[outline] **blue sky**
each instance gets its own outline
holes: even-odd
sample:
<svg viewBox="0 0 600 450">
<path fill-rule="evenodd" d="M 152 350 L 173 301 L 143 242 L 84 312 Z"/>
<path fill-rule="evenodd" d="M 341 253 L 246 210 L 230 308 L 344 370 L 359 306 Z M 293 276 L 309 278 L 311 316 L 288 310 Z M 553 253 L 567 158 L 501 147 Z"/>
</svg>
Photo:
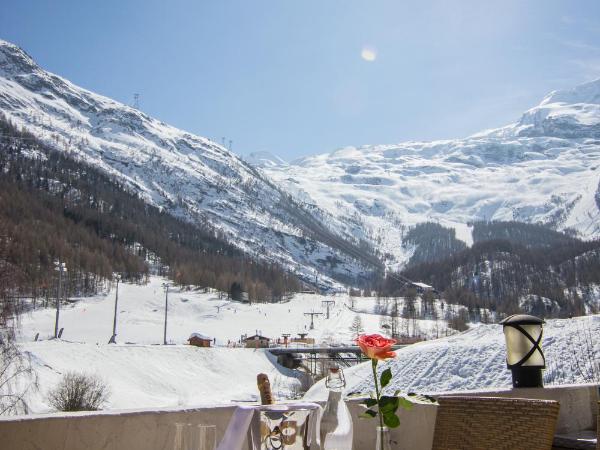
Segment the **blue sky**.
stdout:
<svg viewBox="0 0 600 450">
<path fill-rule="evenodd" d="M 2 0 L 0 4 L 0 37 L 20 45 L 44 67 L 84 87 L 130 104 L 138 91 L 142 111 L 181 128 L 220 141 L 223 136 L 233 141 L 233 150 L 244 155 L 253 151 L 269 151 L 288 160 L 305 155 L 331 151 L 343 146 L 462 137 L 487 128 L 502 126 L 518 118 L 521 112 L 538 103 L 546 93 L 600 77 L 600 2 L 596 0 L 470 0 L 452 1 L 256 0 L 153 0 L 56 1 Z"/>
</svg>

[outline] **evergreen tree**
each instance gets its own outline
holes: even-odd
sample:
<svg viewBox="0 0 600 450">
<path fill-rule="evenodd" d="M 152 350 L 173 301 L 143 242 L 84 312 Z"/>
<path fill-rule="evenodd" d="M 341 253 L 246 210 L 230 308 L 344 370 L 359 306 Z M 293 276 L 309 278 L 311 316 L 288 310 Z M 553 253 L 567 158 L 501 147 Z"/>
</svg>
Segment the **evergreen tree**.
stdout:
<svg viewBox="0 0 600 450">
<path fill-rule="evenodd" d="M 355 337 L 357 339 L 359 335 L 364 332 L 363 324 L 360 316 L 356 315 L 353 320 L 351 325 L 349 328 Z"/>
</svg>

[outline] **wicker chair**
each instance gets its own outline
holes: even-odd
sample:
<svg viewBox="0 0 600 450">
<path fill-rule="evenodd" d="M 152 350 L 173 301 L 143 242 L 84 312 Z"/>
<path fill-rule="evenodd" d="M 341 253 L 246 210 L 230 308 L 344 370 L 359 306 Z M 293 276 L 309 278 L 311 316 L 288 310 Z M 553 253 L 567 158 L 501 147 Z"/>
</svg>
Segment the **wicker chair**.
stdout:
<svg viewBox="0 0 600 450">
<path fill-rule="evenodd" d="M 526 450 L 551 450 L 559 411 L 559 403 L 555 401 L 486 397 L 440 397 L 434 433 L 433 450 Z"/>
<path fill-rule="evenodd" d="M 597 427 L 595 434 L 596 438 L 592 440 L 591 435 L 595 433 L 591 430 L 584 430 L 578 433 L 574 433 L 570 435 L 556 435 L 553 444 L 553 450 L 600 450 L 600 403 L 599 401 L 598 406 L 599 411 Z"/>
</svg>

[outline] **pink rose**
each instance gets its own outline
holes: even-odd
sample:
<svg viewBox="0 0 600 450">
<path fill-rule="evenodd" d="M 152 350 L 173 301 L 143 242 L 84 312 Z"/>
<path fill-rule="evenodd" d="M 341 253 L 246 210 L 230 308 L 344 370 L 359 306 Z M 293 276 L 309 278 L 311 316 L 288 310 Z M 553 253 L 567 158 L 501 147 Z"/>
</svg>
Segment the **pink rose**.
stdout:
<svg viewBox="0 0 600 450">
<path fill-rule="evenodd" d="M 396 353 L 390 349 L 397 341 L 393 339 L 389 339 L 377 334 L 370 335 L 360 335 L 356 341 L 358 345 L 366 356 L 371 359 L 383 360 L 395 357 Z"/>
</svg>

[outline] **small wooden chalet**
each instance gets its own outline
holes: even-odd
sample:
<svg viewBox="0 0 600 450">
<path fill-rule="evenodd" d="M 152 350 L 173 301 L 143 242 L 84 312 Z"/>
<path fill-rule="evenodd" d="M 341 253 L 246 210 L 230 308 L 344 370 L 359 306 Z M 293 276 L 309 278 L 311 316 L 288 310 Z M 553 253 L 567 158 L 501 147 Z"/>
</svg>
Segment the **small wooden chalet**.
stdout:
<svg viewBox="0 0 600 450">
<path fill-rule="evenodd" d="M 254 334 L 256 335 L 246 337 L 244 340 L 245 346 L 247 348 L 268 348 L 271 339 L 263 336 L 259 334 Z"/>
<path fill-rule="evenodd" d="M 191 345 L 199 347 L 211 347 L 211 342 L 212 344 L 213 340 L 211 337 L 198 333 L 192 333 L 189 338 L 188 341 L 189 345 Z"/>
</svg>

